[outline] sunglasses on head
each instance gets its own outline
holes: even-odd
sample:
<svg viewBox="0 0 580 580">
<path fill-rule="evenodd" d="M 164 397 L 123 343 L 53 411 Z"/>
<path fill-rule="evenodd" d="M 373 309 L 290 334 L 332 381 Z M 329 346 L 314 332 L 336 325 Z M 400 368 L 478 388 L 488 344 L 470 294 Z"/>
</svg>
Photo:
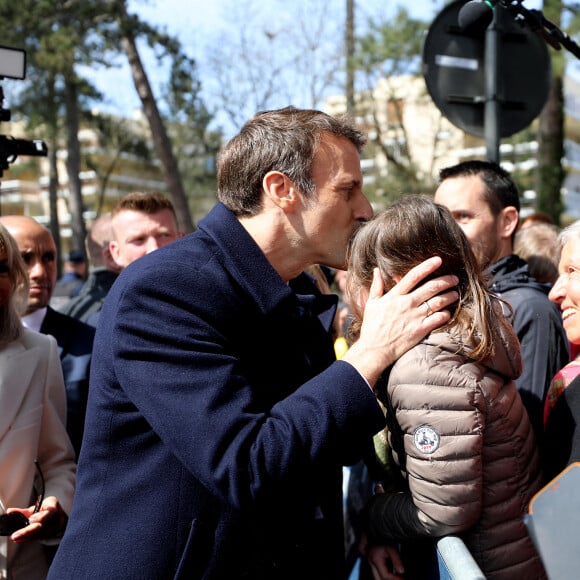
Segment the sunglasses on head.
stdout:
<svg viewBox="0 0 580 580">
<path fill-rule="evenodd" d="M 0 515 L 0 536 L 8 536 L 20 529 L 29 525 L 29 520 L 20 512 L 4 513 Z M 39 511 L 44 499 L 45 491 L 45 482 L 43 474 L 37 459 L 34 462 L 38 473 L 41 484 L 41 492 L 38 494 L 33 513 L 37 513 Z"/>
</svg>

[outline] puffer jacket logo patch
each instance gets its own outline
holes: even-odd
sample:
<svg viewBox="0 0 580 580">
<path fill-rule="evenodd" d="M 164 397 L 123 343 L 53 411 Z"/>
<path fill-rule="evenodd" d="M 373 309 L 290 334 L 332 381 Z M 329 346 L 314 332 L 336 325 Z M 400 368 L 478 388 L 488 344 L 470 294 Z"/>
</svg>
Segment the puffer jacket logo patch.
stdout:
<svg viewBox="0 0 580 580">
<path fill-rule="evenodd" d="M 434 428 L 429 425 L 420 425 L 413 433 L 415 447 L 422 453 L 427 454 L 432 454 L 438 449 L 440 442 L 440 435 Z"/>
</svg>

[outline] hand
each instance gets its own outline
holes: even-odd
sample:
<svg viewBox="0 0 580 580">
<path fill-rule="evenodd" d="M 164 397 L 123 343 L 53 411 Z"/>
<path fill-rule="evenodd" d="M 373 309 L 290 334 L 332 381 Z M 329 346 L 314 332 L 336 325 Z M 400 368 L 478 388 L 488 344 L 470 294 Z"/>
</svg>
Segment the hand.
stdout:
<svg viewBox="0 0 580 580">
<path fill-rule="evenodd" d="M 359 550 L 368 560 L 374 580 L 400 580 L 404 574 L 404 567 L 398 550 L 395 546 L 390 544 L 380 545 L 369 545 L 365 534 L 363 532 L 359 546 Z"/>
<path fill-rule="evenodd" d="M 67 515 L 62 508 L 56 497 L 51 496 L 44 499 L 39 511 L 34 514 L 34 506 L 24 509 L 10 508 L 6 512 L 19 512 L 29 519 L 29 525 L 13 533 L 10 537 L 13 541 L 18 543 L 42 539 L 50 539 L 62 537 L 68 519 Z"/>
<path fill-rule="evenodd" d="M 395 546 L 391 545 L 374 545 L 367 548 L 367 558 L 371 568 L 372 575 L 374 580 L 400 580 L 404 574 L 404 570 L 399 552 Z"/>
<path fill-rule="evenodd" d="M 417 284 L 440 267 L 442 261 L 440 257 L 433 257 L 414 267 L 388 292 L 384 294 L 384 285 L 378 269 L 375 269 L 373 279 L 368 298 L 365 305 L 360 337 L 344 356 L 343 360 L 353 365 L 367 380 L 373 386 L 383 371 L 408 350 L 415 345 L 432 331 L 446 323 L 450 318 L 450 313 L 444 309 L 459 299 L 458 291 L 450 290 L 459 283 L 455 276 L 447 275 L 430 280 L 417 288 Z"/>
</svg>

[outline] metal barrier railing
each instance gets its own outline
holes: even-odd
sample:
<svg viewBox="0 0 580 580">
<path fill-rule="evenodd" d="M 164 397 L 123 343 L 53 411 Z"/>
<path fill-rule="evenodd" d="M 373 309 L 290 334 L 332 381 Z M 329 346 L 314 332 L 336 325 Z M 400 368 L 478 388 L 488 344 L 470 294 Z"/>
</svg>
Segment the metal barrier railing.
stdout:
<svg viewBox="0 0 580 580">
<path fill-rule="evenodd" d="M 446 536 L 437 541 L 437 553 L 439 568 L 439 580 L 485 580 L 485 576 L 475 561 L 473 557 L 461 539 L 455 536 Z"/>
</svg>

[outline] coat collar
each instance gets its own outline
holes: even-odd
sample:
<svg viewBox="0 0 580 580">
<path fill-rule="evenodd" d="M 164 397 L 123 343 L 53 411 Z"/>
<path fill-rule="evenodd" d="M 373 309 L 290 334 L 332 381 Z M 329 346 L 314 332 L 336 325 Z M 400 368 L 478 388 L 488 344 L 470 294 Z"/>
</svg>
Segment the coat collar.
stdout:
<svg viewBox="0 0 580 580">
<path fill-rule="evenodd" d="M 267 259 L 265 255 L 260 248 L 231 211 L 219 202 L 199 224 L 199 230 L 209 238 L 221 250 L 220 254 L 226 268 L 234 275 L 237 282 L 247 291 L 251 294 L 263 313 L 276 309 L 280 303 L 294 298 L 292 290 L 283 280 Z"/>
<path fill-rule="evenodd" d="M 221 249 L 220 253 L 227 268 L 235 277 L 236 281 L 252 296 L 263 313 L 271 312 L 285 305 L 294 307 L 298 304 L 300 308 L 309 311 L 319 318 L 326 329 L 330 331 L 336 309 L 337 297 L 321 295 L 310 278 L 303 273 L 287 285 L 270 263 L 260 248 L 234 215 L 225 205 L 218 203 L 198 225 L 201 233 L 211 239 L 213 243 Z"/>
</svg>

